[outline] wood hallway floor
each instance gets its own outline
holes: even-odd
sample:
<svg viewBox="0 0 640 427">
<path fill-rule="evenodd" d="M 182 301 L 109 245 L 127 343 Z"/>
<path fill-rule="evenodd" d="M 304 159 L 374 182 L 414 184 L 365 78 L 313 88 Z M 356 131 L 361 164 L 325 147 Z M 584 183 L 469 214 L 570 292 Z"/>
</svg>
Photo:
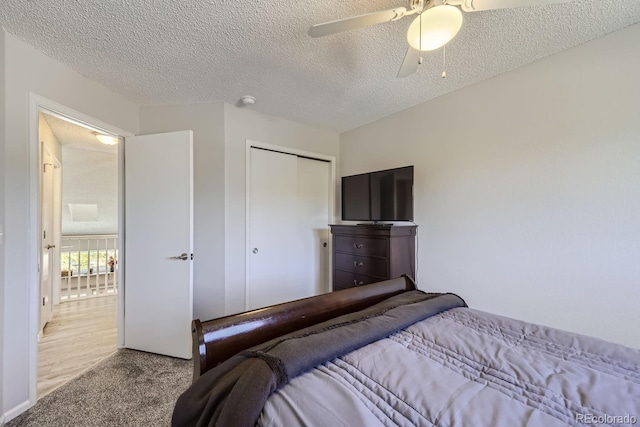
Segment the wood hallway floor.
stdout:
<svg viewBox="0 0 640 427">
<path fill-rule="evenodd" d="M 54 307 L 53 319 L 46 325 L 43 335 L 38 344 L 38 380 L 37 395 L 39 399 L 80 374 L 117 350 L 117 295 L 75 301 L 64 302 Z"/>
</svg>

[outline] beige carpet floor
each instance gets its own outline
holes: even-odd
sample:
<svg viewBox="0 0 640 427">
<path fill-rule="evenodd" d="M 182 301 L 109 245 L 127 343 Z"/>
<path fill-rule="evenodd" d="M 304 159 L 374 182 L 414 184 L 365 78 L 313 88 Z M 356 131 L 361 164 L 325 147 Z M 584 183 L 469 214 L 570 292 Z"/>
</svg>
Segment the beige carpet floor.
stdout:
<svg viewBox="0 0 640 427">
<path fill-rule="evenodd" d="M 93 368 L 42 398 L 29 410 L 6 424 L 6 427 L 50 427 L 137 426 L 169 426 L 174 405 L 177 398 L 191 383 L 193 362 L 131 350 L 123 349 L 108 357 Z"/>
</svg>

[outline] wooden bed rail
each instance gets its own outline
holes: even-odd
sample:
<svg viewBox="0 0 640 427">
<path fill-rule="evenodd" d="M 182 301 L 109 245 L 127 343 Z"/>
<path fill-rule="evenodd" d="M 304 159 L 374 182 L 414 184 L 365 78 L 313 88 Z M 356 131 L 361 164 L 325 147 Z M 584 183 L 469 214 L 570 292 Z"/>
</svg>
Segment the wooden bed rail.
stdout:
<svg viewBox="0 0 640 427">
<path fill-rule="evenodd" d="M 194 370 L 194 381 L 205 372 L 239 352 L 282 335 L 317 324 L 336 317 L 363 309 L 400 293 L 416 289 L 415 283 L 408 275 L 399 278 L 324 294 L 242 313 L 202 322 L 198 319 L 193 320 L 192 327 Z"/>
</svg>

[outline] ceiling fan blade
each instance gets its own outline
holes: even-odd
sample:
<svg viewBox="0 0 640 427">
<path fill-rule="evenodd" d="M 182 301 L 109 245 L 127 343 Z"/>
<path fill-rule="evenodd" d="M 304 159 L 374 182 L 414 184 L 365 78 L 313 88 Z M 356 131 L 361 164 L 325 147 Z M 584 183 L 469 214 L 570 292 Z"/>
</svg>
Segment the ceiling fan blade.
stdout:
<svg viewBox="0 0 640 427">
<path fill-rule="evenodd" d="M 532 6 L 553 4 L 566 3 L 573 0 L 464 0 L 461 5 L 462 9 L 466 12 L 472 12 L 490 10 L 512 8 L 527 6 Z"/>
<path fill-rule="evenodd" d="M 320 37 L 336 33 L 368 26 L 391 21 L 403 17 L 407 10 L 403 7 L 388 10 L 375 12 L 352 17 L 314 25 L 309 29 L 308 34 L 313 37 Z"/>
<path fill-rule="evenodd" d="M 416 72 L 418 67 L 421 55 L 419 51 L 409 46 L 406 53 L 402 64 L 398 72 L 397 77 L 402 78 L 406 77 Z"/>
</svg>

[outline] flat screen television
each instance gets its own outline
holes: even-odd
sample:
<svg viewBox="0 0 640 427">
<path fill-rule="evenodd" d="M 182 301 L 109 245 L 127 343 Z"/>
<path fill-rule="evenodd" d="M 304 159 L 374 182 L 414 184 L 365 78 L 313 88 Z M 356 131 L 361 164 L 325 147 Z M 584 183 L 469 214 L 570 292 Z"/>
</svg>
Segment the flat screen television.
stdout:
<svg viewBox="0 0 640 427">
<path fill-rule="evenodd" d="M 342 220 L 351 221 L 413 221 L 413 186 L 414 166 L 407 166 L 399 168 L 377 171 L 368 173 L 342 177 Z"/>
</svg>

